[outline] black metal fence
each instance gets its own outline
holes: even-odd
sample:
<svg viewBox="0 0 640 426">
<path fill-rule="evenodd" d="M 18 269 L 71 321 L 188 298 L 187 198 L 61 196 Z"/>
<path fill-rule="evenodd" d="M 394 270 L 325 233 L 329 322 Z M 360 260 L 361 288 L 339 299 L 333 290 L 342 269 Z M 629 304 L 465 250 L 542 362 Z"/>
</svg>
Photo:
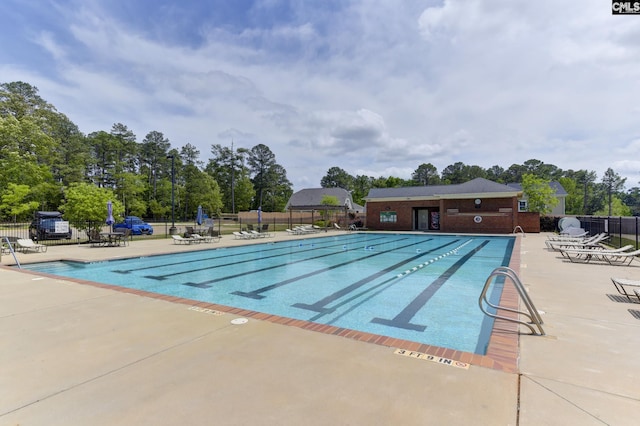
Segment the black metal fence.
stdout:
<svg viewBox="0 0 640 426">
<path fill-rule="evenodd" d="M 627 245 L 633 245 L 636 249 L 640 248 L 640 217 L 610 217 L 588 216 L 577 216 L 582 228 L 589 232 L 590 235 L 595 235 L 601 233 L 605 233 L 609 234 L 611 238 L 607 243 L 615 247 L 621 247 Z"/>
<path fill-rule="evenodd" d="M 285 214 L 273 214 L 265 213 L 259 224 L 257 214 L 245 216 L 237 215 L 227 215 L 213 220 L 213 230 L 219 235 L 231 235 L 233 231 L 256 229 L 269 232 L 278 231 L 283 231 L 287 228 L 292 228 L 297 225 L 317 223 L 321 216 L 303 213 L 293 215 Z M 90 242 L 88 230 L 97 230 L 101 232 L 109 232 L 113 229 L 103 222 L 86 221 L 79 224 L 69 226 L 71 233 L 70 238 L 47 239 L 39 238 L 36 232 L 30 228 L 31 222 L 0 222 L 0 239 L 5 240 L 1 237 L 8 237 L 10 241 L 14 242 L 18 239 L 30 238 L 39 243 L 50 246 L 57 245 L 86 244 Z M 175 226 L 177 233 L 181 235 L 189 232 L 189 228 L 203 229 L 204 225 L 196 225 L 195 222 L 183 221 L 172 222 L 170 218 L 148 221 L 153 227 L 153 235 L 131 235 L 131 240 L 155 238 L 170 238 L 171 228 Z"/>
<path fill-rule="evenodd" d="M 94 222 L 88 221 L 75 226 L 69 226 L 70 234 L 70 238 L 58 238 L 52 239 L 39 237 L 37 230 L 30 228 L 31 222 L 8 222 L 0 223 L 0 239 L 5 240 L 1 237 L 8 237 L 10 242 L 19 239 L 31 239 L 45 245 L 57 245 L 84 244 L 90 241 L 88 230 L 97 230 L 100 232 L 108 232 L 112 231 L 111 227 L 103 222 Z M 165 221 L 153 223 L 155 238 L 162 238 L 163 235 L 168 235 L 171 224 L 170 222 Z M 154 238 L 154 236 L 144 235 L 131 235 L 131 240 L 149 238 Z"/>
<path fill-rule="evenodd" d="M 575 216 L 581 222 L 581 227 L 591 235 L 605 232 L 611 236 L 609 244 L 616 247 L 621 247 L 625 245 L 633 245 L 636 249 L 640 249 L 640 217 L 611 217 L 589 216 Z M 110 227 L 102 222 L 98 223 L 88 221 L 80 226 L 71 226 L 71 239 L 38 240 L 39 243 L 48 245 L 83 244 L 90 242 L 86 229 L 97 229 L 103 232 L 111 231 Z M 154 229 L 153 235 L 131 235 L 132 240 L 154 238 L 168 238 L 170 234 L 170 228 L 175 225 L 179 234 L 186 232 L 187 227 L 195 224 L 185 222 L 173 223 L 169 220 L 156 220 L 151 223 Z M 215 218 L 215 229 L 222 235 L 247 228 L 251 224 L 257 224 L 257 218 L 244 218 L 235 216 L 234 218 Z M 264 217 L 262 224 L 269 224 L 269 231 L 283 230 L 298 224 L 313 223 L 319 217 L 303 216 L 291 218 L 286 216 L 280 217 Z M 29 228 L 31 222 L 5 222 L 0 224 L 0 237 L 8 237 L 12 241 L 21 238 L 34 238 Z M 557 231 L 559 217 L 541 227 L 544 230 L 555 226 Z"/>
</svg>

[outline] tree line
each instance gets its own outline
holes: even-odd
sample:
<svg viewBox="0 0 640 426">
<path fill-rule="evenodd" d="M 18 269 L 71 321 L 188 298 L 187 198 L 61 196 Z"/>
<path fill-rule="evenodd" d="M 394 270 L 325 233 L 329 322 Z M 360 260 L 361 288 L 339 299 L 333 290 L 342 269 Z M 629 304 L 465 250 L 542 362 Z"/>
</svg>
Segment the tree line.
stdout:
<svg viewBox="0 0 640 426">
<path fill-rule="evenodd" d="M 566 215 L 611 215 L 618 216 L 640 215 L 640 188 L 634 187 L 625 192 L 624 185 L 626 180 L 609 167 L 598 183 L 596 172 L 587 170 L 563 170 L 556 166 L 532 158 L 522 164 L 514 164 L 506 169 L 497 165 L 486 169 L 476 165 L 466 165 L 460 161 L 448 166 L 440 173 L 432 163 L 422 163 L 412 174 L 411 179 L 407 180 L 395 177 L 387 177 L 353 176 L 339 167 L 331 167 L 321 181 L 322 187 L 340 187 L 351 191 L 355 202 L 362 204 L 370 188 L 457 184 L 477 178 L 484 178 L 501 184 L 520 183 L 531 198 L 535 198 L 552 181 L 558 181 L 567 192 L 566 203 Z M 553 194 L 544 195 L 542 202 L 538 203 L 536 211 L 543 211 L 544 200 L 548 200 Z"/>
<path fill-rule="evenodd" d="M 625 192 L 624 187 L 626 180 L 609 167 L 598 183 L 596 172 L 587 170 L 563 170 L 551 164 L 547 164 L 539 160 L 532 159 L 520 164 L 514 164 L 506 169 L 497 165 L 487 169 L 458 162 L 445 167 L 440 174 L 432 163 L 423 163 L 413 172 L 410 179 L 389 177 L 353 176 L 339 167 L 331 167 L 321 181 L 322 187 L 339 187 L 351 191 L 355 203 L 362 204 L 370 188 L 395 188 L 404 186 L 443 185 L 463 183 L 479 177 L 503 184 L 524 182 L 533 179 L 532 184 L 539 188 L 545 183 L 557 180 L 567 192 L 566 203 L 566 214 L 575 215 L 607 215 L 619 216 L 640 215 L 640 188 L 634 187 Z"/>
<path fill-rule="evenodd" d="M 205 163 L 196 147 L 188 143 L 179 148 L 174 148 L 161 131 L 151 130 L 139 143 L 135 134 L 123 123 L 115 123 L 110 131 L 100 130 L 86 135 L 65 115 L 39 96 L 37 88 L 25 82 L 0 83 L 0 220 L 21 220 L 29 217 L 37 210 L 63 210 L 97 202 L 107 200 L 114 201 L 114 212 L 150 218 L 167 218 L 174 215 L 179 219 L 193 219 L 199 205 L 210 215 L 261 208 L 280 212 L 294 191 L 284 168 L 278 164 L 274 154 L 266 145 L 259 144 L 249 149 L 212 143 L 209 161 Z M 90 214 L 89 208 L 84 208 L 85 214 Z"/>
<path fill-rule="evenodd" d="M 260 208 L 264 211 L 282 211 L 293 192 L 293 187 L 283 166 L 279 164 L 268 146 L 259 144 L 251 148 L 235 147 L 232 140 L 228 146 L 212 143 L 208 160 L 202 161 L 200 150 L 188 143 L 176 149 L 160 130 L 149 131 L 141 141 L 125 124 L 115 123 L 109 131 L 99 130 L 86 135 L 65 115 L 39 96 L 37 87 L 19 81 L 0 84 L 0 220 L 22 220 L 30 218 L 35 210 L 61 210 L 79 217 L 83 215 L 89 220 L 103 216 L 106 200 L 112 200 L 115 214 L 132 215 L 156 219 L 169 218 L 173 213 L 178 220 L 193 220 L 199 205 L 211 216 Z M 586 170 L 566 170 L 532 159 L 521 165 L 513 165 L 506 169 L 496 165 L 488 169 L 458 162 L 443 169 L 441 173 L 430 163 L 419 164 L 409 180 L 393 177 L 353 176 L 339 167 L 331 167 L 320 181 L 321 187 L 340 187 L 351 191 L 355 203 L 362 204 L 370 188 L 462 183 L 480 176 L 499 183 L 523 182 L 527 176 L 543 181 L 558 180 L 569 194 L 566 200 L 567 214 L 591 214 L 636 215 L 640 213 L 640 188 L 634 187 L 624 193 L 625 180 L 609 168 L 599 183 L 595 172 Z"/>
</svg>

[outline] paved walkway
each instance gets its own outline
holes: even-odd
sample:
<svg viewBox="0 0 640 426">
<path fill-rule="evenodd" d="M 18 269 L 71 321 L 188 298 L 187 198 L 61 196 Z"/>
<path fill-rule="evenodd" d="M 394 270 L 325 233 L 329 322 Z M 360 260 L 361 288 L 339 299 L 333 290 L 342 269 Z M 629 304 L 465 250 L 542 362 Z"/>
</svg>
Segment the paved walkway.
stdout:
<svg viewBox="0 0 640 426">
<path fill-rule="evenodd" d="M 640 408 L 640 371 L 636 360 L 640 350 L 640 306 L 617 297 L 610 276 L 640 279 L 640 261 L 626 267 L 569 263 L 544 248 L 545 234 L 528 234 L 521 242 L 521 277 L 537 307 L 544 313 L 546 337 L 521 336 L 519 375 L 472 365 L 466 370 L 394 354 L 391 348 L 253 319 L 243 325 L 232 325 L 233 315 L 198 311 L 181 304 L 56 279 L 36 277 L 4 266 L 0 271 L 0 425 L 177 425 L 386 425 L 391 424 L 414 425 L 637 425 Z M 201 249 L 205 246 L 174 245 L 168 240 L 135 241 L 128 247 L 91 248 L 86 246 L 50 247 L 47 253 L 18 254 L 21 263 L 63 258 L 94 260 Z M 248 243 L 225 236 L 216 246 Z M 13 257 L 2 255 L 2 265 L 13 265 Z M 296 238 L 279 233 L 274 240 Z"/>
</svg>

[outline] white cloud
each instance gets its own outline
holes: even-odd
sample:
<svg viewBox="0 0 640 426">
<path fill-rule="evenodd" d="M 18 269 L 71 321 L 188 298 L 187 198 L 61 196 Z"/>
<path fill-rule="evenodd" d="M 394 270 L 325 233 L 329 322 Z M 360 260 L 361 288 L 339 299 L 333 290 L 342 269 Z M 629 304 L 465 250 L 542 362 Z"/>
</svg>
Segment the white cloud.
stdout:
<svg viewBox="0 0 640 426">
<path fill-rule="evenodd" d="M 132 128 L 140 140 L 152 129 L 163 132 L 177 148 L 188 142 L 197 146 L 206 158 L 213 143 L 234 143 L 248 148 L 260 142 L 270 147 L 296 187 L 317 186 L 329 167 L 338 166 L 353 174 L 406 177 L 422 163 L 433 163 L 439 171 L 456 162 L 485 167 L 499 165 L 505 168 L 533 158 L 567 169 L 589 169 L 601 174 L 609 167 L 636 177 L 634 157 L 640 148 L 637 142 L 639 48 L 635 42 L 640 32 L 635 20 L 612 16 L 599 0 L 583 0 L 578 7 L 570 1 L 507 2 L 499 0 L 436 1 L 412 0 L 402 5 L 383 1 L 339 3 L 339 12 L 309 3 L 296 4 L 292 20 L 257 23 L 243 27 L 213 24 L 207 20 L 190 22 L 180 30 L 197 35 L 198 42 L 186 44 L 168 37 L 160 28 L 141 28 L 142 18 L 125 23 L 108 12 L 107 2 L 80 2 L 76 8 L 51 9 L 57 28 L 25 28 L 25 34 L 49 55 L 50 66 L 36 68 L 20 63 L 0 67 L 1 81 L 24 80 L 39 87 L 42 96 L 87 132 L 110 129 L 118 121 Z M 251 19 L 274 12 L 280 4 L 276 0 L 252 10 Z M 178 28 L 182 21 L 176 20 L 170 24 Z"/>
</svg>

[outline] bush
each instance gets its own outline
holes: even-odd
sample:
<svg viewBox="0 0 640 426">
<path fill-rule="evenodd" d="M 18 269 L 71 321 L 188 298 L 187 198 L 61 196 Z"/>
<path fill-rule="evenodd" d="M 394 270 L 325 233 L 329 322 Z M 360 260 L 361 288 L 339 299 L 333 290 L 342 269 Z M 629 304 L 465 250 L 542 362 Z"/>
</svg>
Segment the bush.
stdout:
<svg viewBox="0 0 640 426">
<path fill-rule="evenodd" d="M 554 217 L 546 216 L 541 216 L 540 219 L 540 228 L 541 232 L 555 232 L 557 229 L 557 225 L 558 219 Z"/>
</svg>

